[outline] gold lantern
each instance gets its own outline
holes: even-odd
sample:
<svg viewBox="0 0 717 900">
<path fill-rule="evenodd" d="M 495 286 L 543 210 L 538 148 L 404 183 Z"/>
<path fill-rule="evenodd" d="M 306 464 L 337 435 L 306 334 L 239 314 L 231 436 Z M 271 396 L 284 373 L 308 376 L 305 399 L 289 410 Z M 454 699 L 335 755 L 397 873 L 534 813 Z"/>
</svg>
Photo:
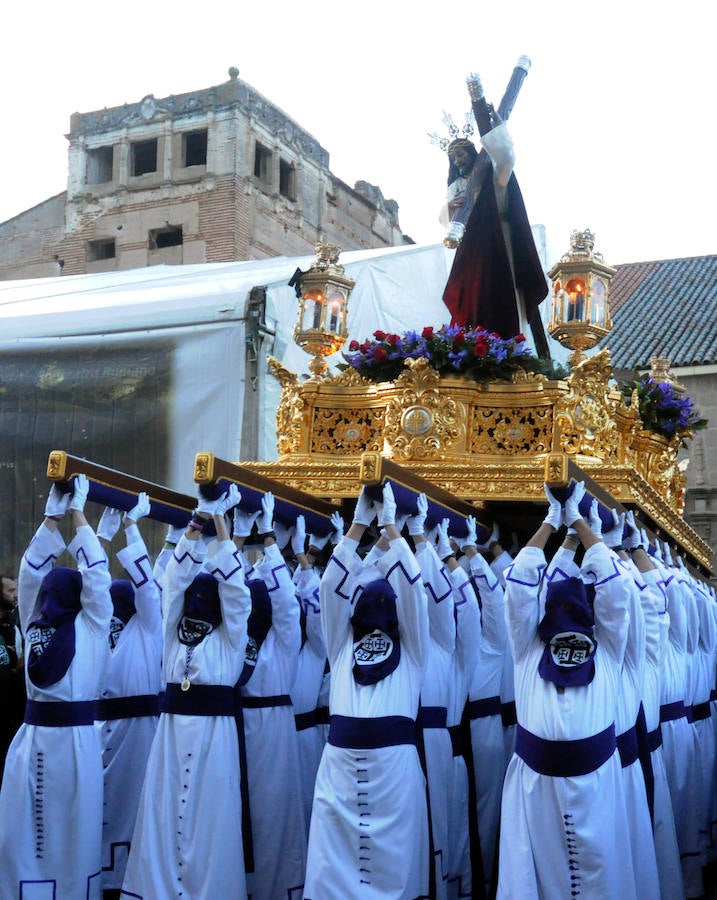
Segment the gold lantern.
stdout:
<svg viewBox="0 0 717 900">
<path fill-rule="evenodd" d="M 587 228 L 583 231 L 573 231 L 570 238 L 570 251 L 561 257 L 547 274 L 552 281 L 552 314 L 548 329 L 551 336 L 573 351 L 569 359 L 570 366 L 575 366 L 584 356 L 583 351 L 594 347 L 612 328 L 608 300 L 609 285 L 616 271 L 605 264 L 601 254 L 594 251 L 595 235 Z"/>
<path fill-rule="evenodd" d="M 308 366 L 315 378 L 324 375 L 329 367 L 324 358 L 339 351 L 347 339 L 347 311 L 348 299 L 355 282 L 344 275 L 344 267 L 337 262 L 341 251 L 338 246 L 326 243 L 318 243 L 315 248 L 316 260 L 306 272 L 297 269 L 288 284 L 294 287 L 299 301 L 299 311 L 294 333 L 295 342 L 306 352 L 314 356 Z"/>
</svg>

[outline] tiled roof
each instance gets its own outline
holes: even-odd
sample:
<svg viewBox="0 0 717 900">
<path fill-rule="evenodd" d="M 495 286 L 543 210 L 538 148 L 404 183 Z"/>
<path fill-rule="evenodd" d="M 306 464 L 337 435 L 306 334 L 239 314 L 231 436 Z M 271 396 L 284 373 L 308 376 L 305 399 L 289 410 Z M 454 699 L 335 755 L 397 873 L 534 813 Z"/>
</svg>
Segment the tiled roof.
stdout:
<svg viewBox="0 0 717 900">
<path fill-rule="evenodd" d="M 652 356 L 667 356 L 674 367 L 717 363 L 717 255 L 704 256 L 619 265 L 610 287 L 610 307 L 614 327 L 602 344 L 609 348 L 613 367 L 623 369 L 649 368 Z"/>
</svg>

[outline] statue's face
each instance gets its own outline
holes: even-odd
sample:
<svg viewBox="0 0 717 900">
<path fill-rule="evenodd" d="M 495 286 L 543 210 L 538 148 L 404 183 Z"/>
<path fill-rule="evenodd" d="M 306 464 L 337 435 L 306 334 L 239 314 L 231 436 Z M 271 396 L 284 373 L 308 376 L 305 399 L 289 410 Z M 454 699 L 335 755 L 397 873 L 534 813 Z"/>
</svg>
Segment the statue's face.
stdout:
<svg viewBox="0 0 717 900">
<path fill-rule="evenodd" d="M 471 170 L 473 162 L 473 158 L 466 148 L 459 145 L 451 150 L 449 154 L 449 157 L 451 161 L 457 168 L 461 175 L 467 175 Z"/>
</svg>

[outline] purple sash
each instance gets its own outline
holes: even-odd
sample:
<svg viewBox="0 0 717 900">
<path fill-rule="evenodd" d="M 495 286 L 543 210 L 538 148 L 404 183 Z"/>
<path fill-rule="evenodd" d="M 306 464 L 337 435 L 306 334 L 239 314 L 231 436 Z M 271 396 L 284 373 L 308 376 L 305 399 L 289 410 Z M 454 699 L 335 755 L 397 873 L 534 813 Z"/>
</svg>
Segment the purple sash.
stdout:
<svg viewBox="0 0 717 900">
<path fill-rule="evenodd" d="M 540 774 L 555 777 L 574 777 L 591 773 L 601 767 L 613 754 L 616 748 L 616 740 L 614 723 L 598 734 L 582 739 L 557 741 L 547 740 L 534 735 L 518 724 L 516 736 L 515 752 L 529 767 Z"/>
<path fill-rule="evenodd" d="M 158 716 L 160 712 L 159 696 L 155 694 L 135 695 L 123 697 L 107 698 L 98 700 L 95 718 L 99 721 L 105 721 L 129 718 L 134 718 Z"/>
<path fill-rule="evenodd" d="M 96 717 L 96 701 L 37 701 L 28 699 L 26 703 L 24 722 L 31 725 L 50 727 L 67 727 L 93 725 Z"/>
<path fill-rule="evenodd" d="M 393 716 L 370 718 L 362 718 L 331 715 L 328 742 L 334 746 L 349 749 L 373 749 L 408 744 L 416 746 L 416 724 L 414 720 L 404 716 Z"/>
<path fill-rule="evenodd" d="M 467 714 L 471 720 L 502 714 L 502 706 L 500 696 L 494 696 L 475 700 L 469 700 L 467 704 Z"/>
</svg>

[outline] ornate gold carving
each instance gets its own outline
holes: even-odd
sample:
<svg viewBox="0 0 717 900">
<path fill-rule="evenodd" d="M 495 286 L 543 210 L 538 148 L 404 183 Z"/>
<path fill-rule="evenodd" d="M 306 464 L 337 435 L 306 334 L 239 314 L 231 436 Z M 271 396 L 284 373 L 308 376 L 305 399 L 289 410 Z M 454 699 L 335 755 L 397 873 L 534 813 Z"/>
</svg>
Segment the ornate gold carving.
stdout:
<svg viewBox="0 0 717 900">
<path fill-rule="evenodd" d="M 426 360 L 411 360 L 395 382 L 377 384 L 363 379 L 353 368 L 326 379 L 302 381 L 275 362 L 272 366 L 283 387 L 277 422 L 281 459 L 275 464 L 261 464 L 259 471 L 320 497 L 355 498 L 367 478 L 359 463 L 366 450 L 379 479 L 382 454 L 462 499 L 478 505 L 486 502 L 544 504 L 543 482 L 565 484 L 567 461 L 572 460 L 618 502 L 640 508 L 702 564 L 709 567 L 710 549 L 679 517 L 684 505 L 685 477 L 677 464 L 679 441 L 669 441 L 642 428 L 635 401 L 627 406 L 618 391 L 611 387 L 612 370 L 607 350 L 580 361 L 568 379 L 556 383 L 539 376 L 482 384 L 457 376 L 440 376 Z"/>
<path fill-rule="evenodd" d="M 472 412 L 469 449 L 472 454 L 527 454 L 548 452 L 552 445 L 552 406 L 497 407 L 475 406 Z"/>
<path fill-rule="evenodd" d="M 301 384 L 296 374 L 287 369 L 275 358 L 269 357 L 268 362 L 270 369 L 282 386 L 282 391 L 277 411 L 276 421 L 277 433 L 277 450 L 283 456 L 300 450 L 302 433 L 303 415 L 305 404 L 301 391 Z"/>
<path fill-rule="evenodd" d="M 194 482 L 201 484 L 206 484 L 214 481 L 214 454 L 207 452 L 201 452 L 196 454 L 195 458 L 194 473 Z"/>
<path fill-rule="evenodd" d="M 364 454 L 361 458 L 361 463 L 360 478 L 363 483 L 368 484 L 377 484 L 382 480 L 381 469 L 382 458 L 380 454 L 370 452 Z"/>
<path fill-rule="evenodd" d="M 357 455 L 367 450 L 381 450 L 383 445 L 383 430 L 385 407 L 367 408 L 353 408 L 349 409 L 328 407 L 314 407 L 310 450 L 314 453 L 332 453 L 344 455 L 350 454 Z"/>
<path fill-rule="evenodd" d="M 66 470 L 67 458 L 67 453 L 64 451 L 52 450 L 48 458 L 47 477 L 54 481 L 60 481 L 64 480 Z"/>
<path fill-rule="evenodd" d="M 546 459 L 545 464 L 545 473 L 544 478 L 546 483 L 550 486 L 562 486 L 566 484 L 568 480 L 568 458 L 566 454 L 560 453 L 550 453 Z"/>
<path fill-rule="evenodd" d="M 568 380 L 570 388 L 569 394 L 556 403 L 556 427 L 559 433 L 559 448 L 568 453 L 592 456 L 605 461 L 617 458 L 620 444 L 616 423 L 616 415 L 619 407 L 623 405 L 621 397 L 618 392 L 610 389 L 608 383 L 612 375 L 609 353 L 605 348 L 594 356 L 585 359 L 577 365 Z"/>
<path fill-rule="evenodd" d="M 466 415 L 464 408 L 447 393 L 441 390 L 441 377 L 426 359 L 407 360 L 407 370 L 394 381 L 396 390 L 388 402 L 384 436 L 395 460 L 443 458 L 465 437 Z"/>
</svg>

